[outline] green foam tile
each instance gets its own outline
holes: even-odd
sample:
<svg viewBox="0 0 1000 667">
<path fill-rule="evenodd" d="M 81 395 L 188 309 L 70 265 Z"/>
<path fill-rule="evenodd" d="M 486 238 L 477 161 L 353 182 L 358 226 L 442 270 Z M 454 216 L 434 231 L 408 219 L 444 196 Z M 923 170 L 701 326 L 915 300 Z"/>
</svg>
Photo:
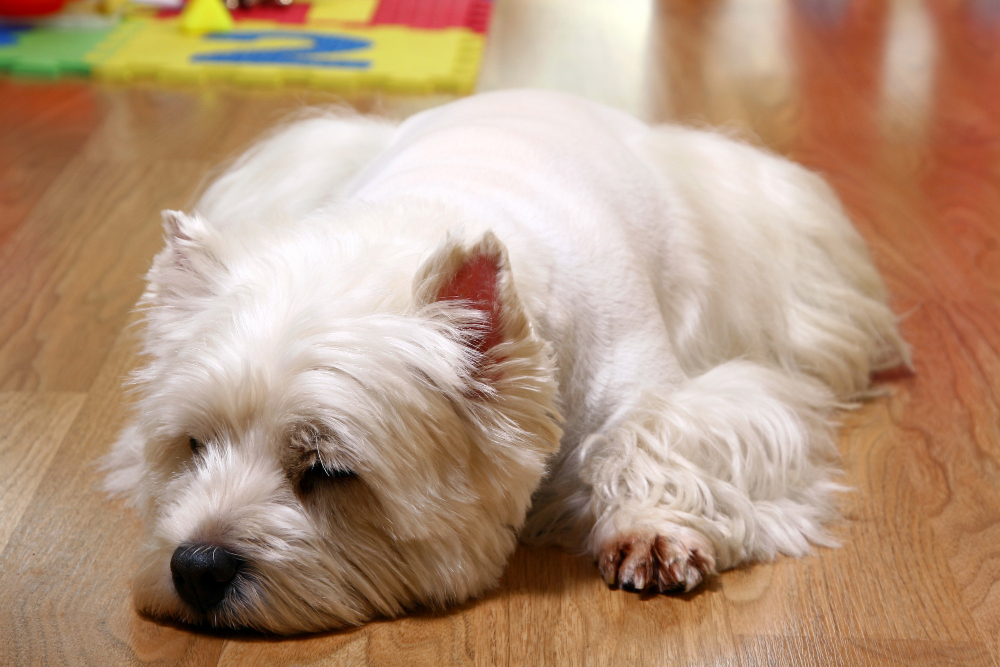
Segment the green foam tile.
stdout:
<svg viewBox="0 0 1000 667">
<path fill-rule="evenodd" d="M 37 77 L 57 77 L 63 75 L 89 75 L 91 67 L 84 57 L 108 35 L 112 28 L 82 28 L 65 29 L 36 27 L 25 31 L 5 32 L 5 35 L 13 35 L 14 44 L 0 44 L 0 71 L 6 71 L 14 75 Z"/>
</svg>

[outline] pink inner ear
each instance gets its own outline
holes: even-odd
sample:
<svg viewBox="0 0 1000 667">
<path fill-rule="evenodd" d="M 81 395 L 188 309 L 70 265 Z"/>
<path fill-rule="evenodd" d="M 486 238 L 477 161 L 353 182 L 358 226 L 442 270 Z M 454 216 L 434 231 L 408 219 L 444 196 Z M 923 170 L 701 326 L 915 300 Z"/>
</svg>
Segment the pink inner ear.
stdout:
<svg viewBox="0 0 1000 667">
<path fill-rule="evenodd" d="M 474 345 L 478 352 L 483 353 L 503 341 L 500 322 L 500 306 L 497 281 L 499 269 L 494 259 L 484 254 L 477 254 L 468 257 L 453 277 L 439 293 L 438 300 L 462 300 L 487 315 L 484 334 Z"/>
</svg>

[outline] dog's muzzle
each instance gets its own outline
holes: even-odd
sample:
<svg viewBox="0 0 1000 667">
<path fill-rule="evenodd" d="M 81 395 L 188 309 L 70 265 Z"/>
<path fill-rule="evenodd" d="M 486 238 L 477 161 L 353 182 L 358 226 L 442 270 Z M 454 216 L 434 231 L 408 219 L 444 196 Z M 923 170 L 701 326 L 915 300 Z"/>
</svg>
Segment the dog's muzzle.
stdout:
<svg viewBox="0 0 1000 667">
<path fill-rule="evenodd" d="M 179 546 L 172 555 L 170 565 L 174 586 L 180 597 L 200 613 L 206 612 L 224 599 L 240 565 L 240 560 L 236 555 L 216 546 L 205 544 L 185 544 Z"/>
</svg>

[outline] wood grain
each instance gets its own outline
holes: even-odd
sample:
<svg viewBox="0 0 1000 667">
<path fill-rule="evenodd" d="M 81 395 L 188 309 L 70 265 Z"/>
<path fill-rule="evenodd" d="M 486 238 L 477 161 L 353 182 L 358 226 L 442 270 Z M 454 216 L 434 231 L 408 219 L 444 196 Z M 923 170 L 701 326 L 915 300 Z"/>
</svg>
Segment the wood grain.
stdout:
<svg viewBox="0 0 1000 667">
<path fill-rule="evenodd" d="M 128 314 L 160 238 L 158 210 L 187 206 L 208 173 L 275 122 L 307 104 L 348 104 L 401 117 L 449 98 L 339 97 L 316 93 L 102 87 L 82 82 L 35 84 L 0 79 L 0 424 L 0 665 L 665 665 L 1000 665 L 1000 16 L 991 3 L 978 0 L 498 0 L 480 88 L 540 86 L 582 94 L 652 120 L 712 124 L 792 157 L 824 174 L 838 191 L 870 245 L 913 349 L 917 374 L 889 381 L 890 394 L 843 416 L 844 520 L 835 528 L 843 547 L 726 572 L 692 595 L 643 597 L 607 590 L 590 562 L 555 550 L 519 549 L 496 592 L 443 613 L 423 612 L 346 631 L 280 640 L 238 633 L 213 633 L 156 623 L 135 613 L 127 591 L 140 525 L 121 503 L 101 496 L 94 462 L 106 452 L 128 409 L 118 385 L 135 360 Z"/>
<path fill-rule="evenodd" d="M 77 153 L 95 127 L 99 115 L 95 107 L 97 97 L 90 87 L 77 83 L 16 88 L 16 93 L 7 81 L 0 80 L 0 99 L 4 100 L 5 131 L 0 136 L 0 247 L 20 224 L 72 156 Z"/>
<path fill-rule="evenodd" d="M 84 398 L 82 393 L 59 394 L 32 392 L 0 392 L 0 421 L 5 427 L 0 433 L 0 532 L 0 553 L 2 553 L 54 457 L 58 445 L 66 433 Z"/>
</svg>

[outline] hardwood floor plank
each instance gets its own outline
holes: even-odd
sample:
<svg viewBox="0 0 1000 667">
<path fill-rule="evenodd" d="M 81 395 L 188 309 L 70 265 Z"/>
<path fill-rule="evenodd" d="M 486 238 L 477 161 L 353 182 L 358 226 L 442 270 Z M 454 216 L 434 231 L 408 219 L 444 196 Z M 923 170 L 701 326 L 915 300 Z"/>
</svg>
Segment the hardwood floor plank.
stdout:
<svg viewBox="0 0 1000 667">
<path fill-rule="evenodd" d="M 227 642 L 218 663 L 220 667 L 251 667 L 281 664 L 296 665 L 302 667 L 338 667 L 342 665 L 359 666 L 372 664 L 368 658 L 368 634 L 364 627 L 315 637 L 293 638 L 275 642 L 251 639 L 234 639 Z"/>
<path fill-rule="evenodd" d="M 950 667 L 959 665 L 973 667 L 993 665 L 989 653 L 982 644 L 929 642 L 909 640 L 861 640 L 848 637 L 823 638 L 788 636 L 773 637 L 759 636 L 738 636 L 740 651 L 740 665 L 744 667 L 763 667 L 773 665 L 794 665 L 798 667 L 857 666 L 878 665 L 886 667 L 909 667 L 917 664 L 923 667 Z"/>
<path fill-rule="evenodd" d="M 94 461 L 106 452 L 126 412 L 119 386 L 122 376 L 134 363 L 134 343 L 126 332 L 116 341 L 92 388 L 58 447 L 0 557 L 0 627 L 4 635 L 0 645 L 0 665 L 51 665 L 168 664 L 215 665 L 224 640 L 149 622 L 136 614 L 127 589 L 141 535 L 138 518 L 118 501 L 108 500 L 98 488 L 99 474 Z"/>
<path fill-rule="evenodd" d="M 0 433 L 0 553 L 2 553 L 48 468 L 59 445 L 84 401 L 85 395 L 78 393 L 54 393 L 0 392 L 0 424 L 4 425 Z"/>
<path fill-rule="evenodd" d="M 49 194 L 0 251 L 0 308 L 5 314 L 0 321 L 0 387 L 7 390 L 86 391 L 92 383 L 117 332 L 121 330 L 142 289 L 141 280 L 151 256 L 162 241 L 155 209 L 175 204 L 196 186 L 201 163 L 172 161 L 131 164 L 96 161 L 84 157 L 71 163 L 50 189 Z"/>
<path fill-rule="evenodd" d="M 879 520 L 879 534 L 894 545 L 893 557 L 882 569 L 887 572 L 899 561 L 905 562 L 907 588 L 895 597 L 909 601 L 892 616 L 922 615 L 917 627 L 945 629 L 985 642 L 995 661 L 1000 655 L 1000 589 L 1000 561 L 995 556 L 1000 535 L 1000 397 L 998 345 L 1000 325 L 994 255 L 1000 176 L 996 172 L 1000 131 L 996 121 L 1000 68 L 995 45 L 1000 26 L 976 19 L 970 4 L 930 2 L 927 9 L 938 30 L 939 42 L 926 129 L 921 134 L 886 136 L 877 127 L 878 79 L 858 73 L 866 67 L 853 60 L 858 41 L 881 41 L 880 30 L 862 25 L 886 20 L 876 7 L 857 14 L 840 27 L 840 43 L 815 28 L 800 26 L 797 58 L 805 79 L 828 82 L 805 96 L 796 156 L 825 173 L 844 199 L 867 238 L 904 318 L 902 332 L 914 349 L 916 376 L 906 381 L 890 407 L 894 444 L 861 435 L 852 449 L 870 461 L 887 454 L 883 465 L 856 473 L 869 484 L 874 502 L 870 518 Z M 869 60 L 868 70 L 877 69 L 883 61 Z"/>
<path fill-rule="evenodd" d="M 40 85 L 13 80 L 0 80 L 0 126 L 6 130 L 0 134 L 0 248 L 19 226 L 71 158 L 78 152 L 102 117 L 100 97 L 92 87 L 80 82 L 62 82 L 50 85 Z"/>
</svg>

